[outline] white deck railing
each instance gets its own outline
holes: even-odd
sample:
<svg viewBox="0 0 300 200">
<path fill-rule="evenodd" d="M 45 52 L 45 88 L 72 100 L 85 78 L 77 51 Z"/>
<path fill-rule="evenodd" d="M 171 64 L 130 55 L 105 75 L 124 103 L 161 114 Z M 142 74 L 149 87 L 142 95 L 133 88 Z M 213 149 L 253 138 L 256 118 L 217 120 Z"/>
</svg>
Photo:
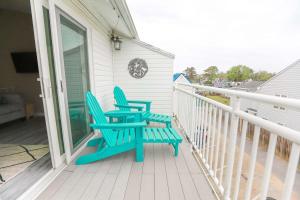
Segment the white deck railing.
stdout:
<svg viewBox="0 0 300 200">
<path fill-rule="evenodd" d="M 243 98 L 274 105 L 279 105 L 299 110 L 300 112 L 300 100 L 292 99 L 238 91 L 191 84 L 178 84 L 174 86 L 174 114 L 179 124 L 191 142 L 193 147 L 198 154 L 201 161 L 222 198 L 225 199 L 259 199 L 264 200 L 269 196 L 274 196 L 270 181 L 273 175 L 273 163 L 276 158 L 275 153 L 278 136 L 286 139 L 292 143 L 292 147 L 290 153 L 288 161 L 286 161 L 285 177 L 281 184 L 276 182 L 274 187 L 281 190 L 279 195 L 274 198 L 279 199 L 289 199 L 294 198 L 294 184 L 298 166 L 300 151 L 300 132 L 267 120 L 240 110 L 240 99 Z M 263 166 L 260 176 L 256 172 L 258 165 L 257 156 L 260 151 L 259 142 L 262 128 L 270 132 L 268 147 L 266 151 L 264 162 L 259 166 Z M 225 95 L 230 96 L 230 106 L 225 105 L 195 93 L 196 90 L 218 93 Z M 250 123 L 254 126 L 254 131 L 252 140 L 247 139 L 248 127 Z M 251 148 L 246 159 L 246 148 L 247 144 Z M 296 194 L 296 198 L 300 198 L 299 194 Z"/>
</svg>

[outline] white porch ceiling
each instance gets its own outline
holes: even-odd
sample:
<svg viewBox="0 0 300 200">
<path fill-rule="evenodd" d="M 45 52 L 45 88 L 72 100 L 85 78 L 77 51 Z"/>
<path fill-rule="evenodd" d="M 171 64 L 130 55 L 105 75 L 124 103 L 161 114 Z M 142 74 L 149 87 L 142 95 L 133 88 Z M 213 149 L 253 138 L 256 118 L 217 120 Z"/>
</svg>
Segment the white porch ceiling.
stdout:
<svg viewBox="0 0 300 200">
<path fill-rule="evenodd" d="M 131 17 L 125 1 L 121 0 L 79 0 L 80 3 L 96 18 L 100 21 L 107 23 L 105 25 L 109 26 L 111 30 L 118 34 L 122 36 L 125 36 L 131 38 L 138 38 L 138 36 Z"/>
</svg>

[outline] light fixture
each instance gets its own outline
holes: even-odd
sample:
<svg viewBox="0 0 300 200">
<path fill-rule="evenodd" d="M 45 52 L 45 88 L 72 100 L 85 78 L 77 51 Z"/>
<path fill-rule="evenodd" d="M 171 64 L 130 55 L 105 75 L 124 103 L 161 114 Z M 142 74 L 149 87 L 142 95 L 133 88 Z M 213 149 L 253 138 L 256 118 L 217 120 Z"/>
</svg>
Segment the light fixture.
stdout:
<svg viewBox="0 0 300 200">
<path fill-rule="evenodd" d="M 122 42 L 118 36 L 116 36 L 112 35 L 111 39 L 114 44 L 114 49 L 117 50 L 121 50 L 121 44 Z"/>
</svg>

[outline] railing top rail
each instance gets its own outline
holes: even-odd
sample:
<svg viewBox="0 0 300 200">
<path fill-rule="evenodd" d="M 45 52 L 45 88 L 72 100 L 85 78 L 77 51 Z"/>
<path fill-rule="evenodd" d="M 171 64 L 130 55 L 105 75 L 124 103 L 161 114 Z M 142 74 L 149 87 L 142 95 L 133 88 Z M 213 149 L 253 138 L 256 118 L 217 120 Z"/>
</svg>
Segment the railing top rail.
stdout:
<svg viewBox="0 0 300 200">
<path fill-rule="evenodd" d="M 259 102 L 263 102 L 269 104 L 273 104 L 286 107 L 293 108 L 300 110 L 300 101 L 299 99 L 289 98 L 285 98 L 268 95 L 241 91 L 227 89 L 212 87 L 195 84 L 175 83 L 178 85 L 188 86 L 199 89 L 208 91 L 213 92 L 229 95 L 236 96 L 240 98 L 242 98 L 254 100 Z"/>
<path fill-rule="evenodd" d="M 216 101 L 203 96 L 193 93 L 190 92 L 180 88 L 175 88 L 179 91 L 183 92 L 187 94 L 203 100 L 222 109 L 229 112 L 232 112 L 232 107 L 226 105 L 218 102 Z"/>
<path fill-rule="evenodd" d="M 260 127 L 270 131 L 295 143 L 299 145 L 300 145 L 300 132 L 298 131 L 278 124 L 247 113 L 241 110 L 233 110 L 233 108 L 229 106 L 227 106 L 214 100 L 208 98 L 194 93 L 183 88 L 180 88 L 175 86 L 175 89 L 179 91 L 183 92 L 187 94 L 203 100 L 220 108 L 226 111 L 231 112 L 248 121 L 251 123 L 258 125 Z M 205 86 L 200 86 L 201 89 L 219 93 L 226 94 L 224 91 L 228 91 L 228 89 L 224 89 L 216 88 Z M 179 84 L 181 85 L 190 86 L 194 87 L 196 85 L 188 84 Z M 229 89 L 230 95 L 233 95 L 241 97 L 237 94 L 233 94 Z M 274 96 L 262 95 L 258 95 L 261 96 L 273 97 Z M 242 93 L 250 94 L 251 93 L 243 92 Z M 256 99 L 256 96 L 255 98 L 255 99 L 259 101 L 262 99 Z M 288 106 L 287 104 L 282 104 L 280 105 L 284 105 Z M 281 104 L 279 103 L 275 102 L 277 103 L 275 104 Z M 253 99 L 254 98 L 249 98 L 249 99 Z M 210 90 L 206 89 L 209 88 Z"/>
</svg>

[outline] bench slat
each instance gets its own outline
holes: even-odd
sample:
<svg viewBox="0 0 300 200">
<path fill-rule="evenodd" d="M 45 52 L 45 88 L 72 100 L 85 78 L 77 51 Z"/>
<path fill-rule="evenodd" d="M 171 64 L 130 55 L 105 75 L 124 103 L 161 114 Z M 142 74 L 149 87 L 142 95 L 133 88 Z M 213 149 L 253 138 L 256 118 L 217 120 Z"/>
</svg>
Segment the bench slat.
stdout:
<svg viewBox="0 0 300 200">
<path fill-rule="evenodd" d="M 153 130 L 152 128 L 153 133 L 154 131 L 155 141 L 159 142 L 163 142 L 162 136 L 161 135 L 158 131 L 158 130 L 154 128 Z"/>
<path fill-rule="evenodd" d="M 152 131 L 152 129 L 146 129 L 148 130 L 144 132 L 147 132 L 149 142 L 154 142 L 155 141 L 154 134 Z"/>
<path fill-rule="evenodd" d="M 117 145 L 119 145 L 123 144 L 124 132 L 124 130 L 121 130 L 118 132 Z"/>
<path fill-rule="evenodd" d="M 169 129 L 173 135 L 176 139 L 177 140 L 183 141 L 182 140 L 182 139 L 175 130 L 171 128 L 172 129 Z"/>
<path fill-rule="evenodd" d="M 166 133 L 161 129 L 158 129 L 158 130 L 160 133 L 162 137 L 164 142 L 168 143 L 170 140 Z"/>
<path fill-rule="evenodd" d="M 126 129 L 124 134 L 124 138 L 123 139 L 124 143 L 128 143 L 129 141 L 129 134 L 131 130 L 132 129 Z"/>
<path fill-rule="evenodd" d="M 133 129 L 131 129 L 130 132 L 129 136 L 130 134 L 130 141 L 136 140 L 135 139 L 135 130 Z"/>
</svg>

